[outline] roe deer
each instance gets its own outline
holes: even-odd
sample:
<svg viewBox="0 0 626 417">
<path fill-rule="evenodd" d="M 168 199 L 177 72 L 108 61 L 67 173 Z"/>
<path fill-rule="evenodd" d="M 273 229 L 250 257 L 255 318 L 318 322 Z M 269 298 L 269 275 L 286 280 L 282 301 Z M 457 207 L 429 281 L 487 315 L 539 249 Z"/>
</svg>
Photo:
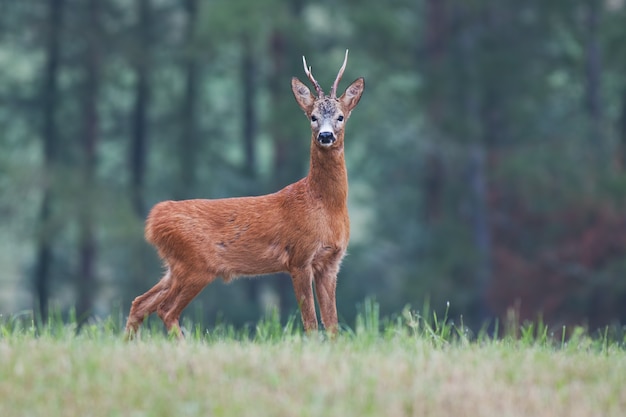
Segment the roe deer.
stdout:
<svg viewBox="0 0 626 417">
<path fill-rule="evenodd" d="M 200 291 L 218 276 L 227 282 L 236 277 L 288 272 L 291 276 L 305 331 L 309 332 L 318 329 L 312 285 L 314 280 L 323 326 L 331 333 L 337 332 L 336 287 L 337 274 L 348 244 L 349 234 L 349 219 L 347 205 L 348 182 L 344 154 L 344 126 L 364 91 L 364 78 L 357 78 L 338 99 L 337 87 L 345 68 L 348 55 L 346 50 L 344 61 L 328 96 L 324 94 L 303 57 L 305 73 L 315 88 L 317 97 L 296 77 L 291 80 L 292 92 L 311 124 L 310 170 L 307 176 L 275 193 L 259 196 L 206 200 L 202 199 L 162 202 L 155 205 L 148 216 L 145 228 L 145 239 L 155 246 L 167 269 L 162 279 L 151 289 L 133 301 L 126 326 L 126 337 L 132 338 L 145 318 L 156 311 L 168 330 L 183 338 L 179 323 L 180 313 Z"/>
</svg>

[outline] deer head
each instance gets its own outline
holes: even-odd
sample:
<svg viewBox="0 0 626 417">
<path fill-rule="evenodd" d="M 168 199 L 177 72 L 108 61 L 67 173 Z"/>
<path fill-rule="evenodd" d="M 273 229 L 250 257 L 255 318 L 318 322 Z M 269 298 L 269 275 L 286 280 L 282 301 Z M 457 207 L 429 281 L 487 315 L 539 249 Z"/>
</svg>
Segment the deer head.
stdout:
<svg viewBox="0 0 626 417">
<path fill-rule="evenodd" d="M 348 54 L 348 50 L 346 50 L 343 64 L 331 88 L 330 95 L 326 96 L 320 86 L 311 73 L 311 68 L 307 66 L 306 60 L 303 55 L 303 62 L 305 73 L 315 88 L 317 97 L 296 77 L 292 77 L 292 90 L 297 102 L 311 123 L 313 143 L 322 148 L 343 148 L 344 126 L 353 108 L 358 104 L 364 88 L 364 78 L 359 78 L 352 83 L 338 99 L 336 95 L 337 88 L 346 66 Z"/>
</svg>

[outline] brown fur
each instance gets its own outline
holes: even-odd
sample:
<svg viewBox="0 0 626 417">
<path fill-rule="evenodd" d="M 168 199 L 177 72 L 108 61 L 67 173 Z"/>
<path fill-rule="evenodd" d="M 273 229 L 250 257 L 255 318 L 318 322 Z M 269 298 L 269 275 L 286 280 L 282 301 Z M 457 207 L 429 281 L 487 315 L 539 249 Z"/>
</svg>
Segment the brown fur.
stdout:
<svg viewBox="0 0 626 417">
<path fill-rule="evenodd" d="M 178 321 L 182 311 L 197 294 L 218 276 L 228 281 L 236 277 L 288 272 L 291 276 L 306 332 L 318 329 L 312 287 L 314 280 L 323 324 L 327 330 L 334 333 L 337 329 L 337 316 L 335 294 L 337 274 L 348 244 L 349 234 L 349 221 L 347 205 L 348 182 L 344 156 L 344 125 L 361 96 L 364 86 L 362 77 L 352 83 L 340 98 L 320 96 L 316 98 L 298 79 L 292 78 L 292 89 L 298 103 L 310 121 L 313 115 L 318 119 L 312 123 L 310 172 L 306 177 L 272 194 L 260 196 L 208 200 L 204 199 L 161 202 L 154 206 L 147 219 L 145 233 L 147 241 L 155 246 L 167 269 L 163 278 L 150 290 L 133 301 L 126 326 L 127 337 L 133 337 L 146 316 L 156 311 L 168 330 L 182 337 Z M 318 140 L 320 130 L 331 125 L 335 142 L 325 146 Z M 344 117 L 343 122 L 337 120 L 340 115 Z"/>
</svg>

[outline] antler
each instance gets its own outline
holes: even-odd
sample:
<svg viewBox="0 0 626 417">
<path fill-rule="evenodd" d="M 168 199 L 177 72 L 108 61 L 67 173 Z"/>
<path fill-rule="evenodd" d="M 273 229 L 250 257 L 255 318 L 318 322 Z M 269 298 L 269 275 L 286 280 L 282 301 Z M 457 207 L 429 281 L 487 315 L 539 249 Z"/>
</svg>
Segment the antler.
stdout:
<svg viewBox="0 0 626 417">
<path fill-rule="evenodd" d="M 318 82 L 316 81 L 311 72 L 311 67 L 307 66 L 307 63 L 305 58 L 303 55 L 303 60 L 304 70 L 308 78 L 312 83 L 315 88 L 319 98 L 325 97 L 324 96 L 324 94 Z"/>
<path fill-rule="evenodd" d="M 332 86 L 330 93 L 331 98 L 337 98 L 336 95 L 338 85 L 341 79 L 347 63 L 348 54 L 348 50 L 346 50 L 344 59 L 343 64 L 339 71 L 335 81 Z"/>
</svg>

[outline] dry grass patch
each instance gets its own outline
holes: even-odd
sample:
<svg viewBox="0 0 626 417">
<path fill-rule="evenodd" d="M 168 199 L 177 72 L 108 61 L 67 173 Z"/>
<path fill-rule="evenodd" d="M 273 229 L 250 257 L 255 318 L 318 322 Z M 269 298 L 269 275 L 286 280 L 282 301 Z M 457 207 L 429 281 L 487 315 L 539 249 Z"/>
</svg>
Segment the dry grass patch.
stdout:
<svg viewBox="0 0 626 417">
<path fill-rule="evenodd" d="M 583 348 L 558 349 L 501 342 L 447 344 L 443 347 L 435 346 L 428 339 L 405 336 L 378 338 L 341 337 L 333 342 L 304 339 L 296 335 L 272 342 L 225 340 L 210 342 L 194 339 L 181 344 L 156 337 L 126 345 L 116 337 L 83 338 L 77 337 L 21 337 L 0 339 L 0 416 L 310 416 L 452 416 L 622 416 L 626 406 L 626 354 L 621 348 L 599 351 Z"/>
</svg>

